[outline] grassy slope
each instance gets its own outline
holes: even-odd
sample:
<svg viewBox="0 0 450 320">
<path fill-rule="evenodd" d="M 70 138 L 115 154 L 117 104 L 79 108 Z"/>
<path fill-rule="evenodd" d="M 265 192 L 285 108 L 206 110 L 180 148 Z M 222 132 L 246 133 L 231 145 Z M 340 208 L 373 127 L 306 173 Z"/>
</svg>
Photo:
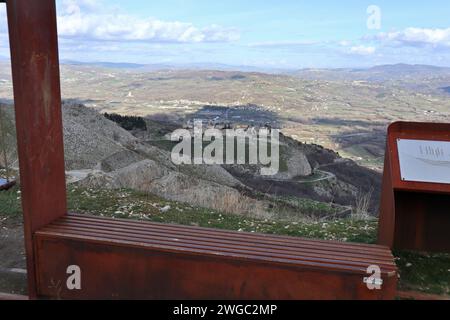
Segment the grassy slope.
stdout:
<svg viewBox="0 0 450 320">
<path fill-rule="evenodd" d="M 167 201 L 155 196 L 124 190 L 115 191 L 84 189 L 69 186 L 68 195 L 69 210 L 73 212 L 86 213 L 109 217 L 141 219 L 159 222 L 172 223 L 252 232 L 256 232 L 313 238 L 354 242 L 376 243 L 377 220 L 359 220 L 347 219 L 328 222 L 313 221 L 309 222 L 289 222 L 261 220 L 234 215 L 226 215 L 219 212 L 175 202 Z M 411 289 L 429 293 L 450 295 L 450 254 L 426 254 L 407 252 L 395 252 L 397 263 L 400 269 L 400 288 L 404 290 Z M 0 223 L 4 220 L 11 220 L 20 221 L 21 214 L 20 201 L 20 192 L 15 188 L 7 192 L 0 192 Z M 161 209 L 167 206 L 171 206 L 167 211 Z"/>
</svg>

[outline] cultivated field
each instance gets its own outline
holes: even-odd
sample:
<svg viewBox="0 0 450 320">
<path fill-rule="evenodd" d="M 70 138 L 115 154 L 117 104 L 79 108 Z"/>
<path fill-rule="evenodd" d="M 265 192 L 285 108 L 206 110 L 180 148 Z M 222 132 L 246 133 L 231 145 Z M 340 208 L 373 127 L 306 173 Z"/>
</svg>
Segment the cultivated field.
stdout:
<svg viewBox="0 0 450 320">
<path fill-rule="evenodd" d="M 368 167 L 381 169 L 386 126 L 393 121 L 450 121 L 450 98 L 445 89 L 450 83 L 450 72 L 443 68 L 409 66 L 381 67 L 365 72 L 351 72 L 347 70 L 327 71 L 305 71 L 283 75 L 221 71 L 176 70 L 148 71 L 144 69 L 132 69 L 106 68 L 90 65 L 62 65 L 62 91 L 64 99 L 76 99 L 102 112 L 113 112 L 129 115 L 147 116 L 184 122 L 188 119 L 197 118 L 255 125 L 267 124 L 282 128 L 283 133 L 301 142 L 316 143 L 337 151 L 344 157 L 349 157 Z M 8 64 L 4 63 L 0 65 L 0 98 L 13 98 Z"/>
</svg>

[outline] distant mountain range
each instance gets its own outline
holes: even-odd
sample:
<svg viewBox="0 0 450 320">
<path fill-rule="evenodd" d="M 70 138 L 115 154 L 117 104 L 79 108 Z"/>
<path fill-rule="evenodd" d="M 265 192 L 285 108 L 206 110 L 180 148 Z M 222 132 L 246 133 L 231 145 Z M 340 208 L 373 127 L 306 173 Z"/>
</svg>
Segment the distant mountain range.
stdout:
<svg viewBox="0 0 450 320">
<path fill-rule="evenodd" d="M 448 67 L 443 67 L 428 65 L 422 65 L 418 64 L 414 65 L 407 64 L 403 64 L 399 64 L 385 65 L 381 65 L 373 67 L 368 69 L 368 71 L 377 72 L 402 72 L 400 73 L 409 72 L 442 72 L 440 71 L 450 72 L 450 68 Z"/>
<path fill-rule="evenodd" d="M 450 75 L 450 67 L 445 67 L 429 65 L 422 65 L 418 64 L 414 65 L 401 63 L 397 64 L 380 65 L 367 68 L 306 68 L 297 70 L 285 68 L 265 67 L 242 65 L 232 65 L 217 63 L 206 62 L 192 63 L 167 63 L 145 64 L 125 62 L 109 62 L 105 61 L 91 62 L 85 62 L 73 60 L 62 59 L 60 63 L 64 65 L 83 66 L 90 66 L 103 68 L 120 69 L 139 69 L 143 71 L 172 70 L 206 70 L 229 71 L 275 73 L 291 75 L 312 80 L 353 80 L 382 81 L 403 78 L 410 75 L 416 77 Z M 0 61 L 5 62 L 9 61 L 9 57 L 0 56 Z"/>
<path fill-rule="evenodd" d="M 229 71 L 254 72 L 277 73 L 283 73 L 291 71 L 287 69 L 277 68 L 267 68 L 252 66 L 246 66 L 242 65 L 238 66 L 216 63 L 188 63 L 184 64 L 180 63 L 169 63 L 147 64 L 141 64 L 118 62 L 84 62 L 69 60 L 61 60 L 61 63 L 66 65 L 91 66 L 106 68 L 123 69 L 138 69 L 144 71 L 171 70 L 206 70 Z"/>
<path fill-rule="evenodd" d="M 128 63 L 122 62 L 117 62 L 119 63 L 113 62 L 84 62 L 69 60 L 61 60 L 61 64 L 72 65 L 93 66 L 98 67 L 120 69 L 134 69 L 143 68 L 147 65 L 143 64 Z"/>
<path fill-rule="evenodd" d="M 338 72 L 359 73 L 363 72 L 378 73 L 396 73 L 437 72 L 450 72 L 450 67 L 432 66 L 434 65 L 406 64 L 402 63 L 396 64 L 379 65 L 366 68 L 305 68 L 297 70 L 286 68 L 264 67 L 245 65 L 233 65 L 210 62 L 184 63 L 167 63 L 145 64 L 122 62 L 108 62 L 104 61 L 92 62 L 85 62 L 73 60 L 66 60 L 62 59 L 61 64 L 78 65 L 90 65 L 111 68 L 143 68 L 156 69 L 160 68 L 165 69 L 171 68 L 178 69 L 191 69 L 214 70 L 218 70 L 231 71 L 235 70 L 239 71 L 274 70 L 281 70 L 285 72 L 297 73 L 320 72 Z M 0 56 L 0 60 L 6 60 L 7 58 Z"/>
<path fill-rule="evenodd" d="M 114 69 L 131 70 L 141 72 L 165 71 L 170 70 L 178 71 L 183 70 L 202 71 L 206 70 L 213 71 L 225 71 L 250 72 L 272 74 L 278 74 L 297 77 L 306 80 L 339 81 L 355 81 L 372 82 L 398 86 L 408 89 L 428 94 L 442 94 L 446 95 L 450 94 L 450 67 L 444 67 L 428 65 L 418 65 L 403 64 L 381 65 L 368 68 L 352 68 L 320 69 L 308 68 L 296 70 L 291 70 L 279 68 L 265 68 L 253 66 L 231 65 L 216 63 L 188 63 L 184 64 L 176 63 L 143 64 L 123 62 L 84 62 L 72 60 L 61 60 L 61 65 L 78 66 L 85 66 L 95 68 Z M 8 62 L 9 59 L 0 56 L 0 62 Z"/>
<path fill-rule="evenodd" d="M 422 79 L 428 77 L 450 76 L 450 68 L 446 67 L 433 66 L 429 65 L 392 64 L 394 65 L 381 65 L 364 69 L 302 69 L 289 73 L 292 75 L 312 80 L 357 80 L 376 81 L 399 80 L 403 80 L 407 77 L 418 77 Z"/>
<path fill-rule="evenodd" d="M 382 65 L 364 69 L 303 69 L 288 73 L 288 74 L 302 79 L 309 80 L 338 81 L 357 81 L 377 83 L 381 83 L 384 85 L 402 87 L 417 92 L 427 94 L 450 95 L 450 68 L 437 66 L 425 65 L 393 64 L 395 65 Z"/>
</svg>

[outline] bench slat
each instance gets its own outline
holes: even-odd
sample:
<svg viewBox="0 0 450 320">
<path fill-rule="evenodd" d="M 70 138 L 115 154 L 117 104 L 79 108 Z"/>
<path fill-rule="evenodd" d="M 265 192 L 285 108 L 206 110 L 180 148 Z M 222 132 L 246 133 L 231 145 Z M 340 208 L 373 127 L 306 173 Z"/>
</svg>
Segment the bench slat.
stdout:
<svg viewBox="0 0 450 320">
<path fill-rule="evenodd" d="M 376 246 L 376 253 L 382 252 L 382 255 L 373 255 L 368 249 L 354 253 L 352 244 L 335 242 L 333 248 L 327 247 L 322 241 L 289 238 L 289 247 L 282 243 L 271 242 L 271 236 L 255 234 L 248 234 L 246 239 L 235 239 L 229 235 L 225 239 L 223 235 L 213 238 L 206 238 L 189 227 L 181 226 L 176 226 L 169 232 L 152 223 L 144 223 L 140 229 L 127 225 L 125 221 L 118 223 L 114 219 L 93 223 L 91 219 L 72 215 L 60 219 L 39 231 L 39 234 L 48 236 L 56 235 L 68 238 L 87 238 L 105 241 L 133 243 L 139 246 L 151 247 L 160 249 L 190 251 L 206 254 L 239 257 L 246 259 L 255 259 L 287 264 L 301 265 L 306 263 L 311 266 L 321 267 L 321 265 L 338 270 L 349 270 L 365 274 L 369 265 L 379 265 L 383 274 L 394 274 L 396 269 L 392 255 L 389 250 Z M 212 235 L 215 230 L 203 229 Z M 261 243 L 262 238 L 271 244 Z M 309 247 L 303 247 L 310 241 Z M 191 232 L 188 237 L 186 231 Z"/>
<path fill-rule="evenodd" d="M 125 232 L 129 232 L 136 237 L 146 239 L 157 239 L 169 241 L 175 241 L 179 244 L 182 239 L 184 244 L 204 244 L 215 245 L 219 247 L 230 248 L 239 248 L 244 246 L 253 250 L 258 251 L 278 253 L 280 252 L 296 254 L 300 251 L 306 254 L 318 255 L 323 254 L 327 256 L 333 255 L 342 258 L 355 258 L 358 260 L 375 260 L 381 263 L 385 262 L 392 257 L 389 253 L 382 254 L 372 254 L 366 251 L 356 252 L 343 247 L 331 249 L 329 248 L 318 249 L 314 244 L 300 243 L 297 245 L 292 245 L 283 246 L 271 243 L 268 241 L 264 242 L 247 240 L 243 241 L 228 239 L 224 239 L 221 237 L 211 237 L 213 236 L 199 238 L 194 236 L 189 232 L 160 231 L 152 229 L 142 230 L 138 230 L 114 227 L 107 223 L 103 225 L 99 226 L 72 224 L 66 221 L 59 221 L 51 225 L 52 230 L 58 231 L 61 227 L 65 230 L 76 230 L 81 231 L 94 230 L 100 233 L 121 235 Z M 45 230 L 50 232 L 50 228 Z"/>
<path fill-rule="evenodd" d="M 242 240 L 245 239 L 253 241 L 266 240 L 275 243 L 279 243 L 285 245 L 289 244 L 308 243 L 314 243 L 314 245 L 321 247 L 329 247 L 334 249 L 345 248 L 351 248 L 352 251 L 357 250 L 364 252 L 379 253 L 383 255 L 392 256 L 385 246 L 359 243 L 345 243 L 338 241 L 311 239 L 304 239 L 296 237 L 257 233 L 252 233 L 235 231 L 220 229 L 215 229 L 200 227 L 143 221 L 130 220 L 126 219 L 106 218 L 86 215 L 74 214 L 69 214 L 70 219 L 65 221 L 76 222 L 76 221 L 85 222 L 89 222 L 93 225 L 104 225 L 106 222 L 108 226 L 119 225 L 124 228 L 129 228 L 135 230 L 148 230 L 149 227 L 162 230 L 172 230 L 177 232 L 184 231 L 189 231 L 192 235 L 211 236 L 220 236 L 222 239 L 229 238 Z"/>
</svg>

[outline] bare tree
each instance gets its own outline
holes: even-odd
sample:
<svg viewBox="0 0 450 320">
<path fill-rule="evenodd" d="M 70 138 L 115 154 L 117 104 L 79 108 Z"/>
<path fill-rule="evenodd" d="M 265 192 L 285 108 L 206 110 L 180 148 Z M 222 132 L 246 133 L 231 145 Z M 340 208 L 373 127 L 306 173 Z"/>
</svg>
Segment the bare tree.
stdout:
<svg viewBox="0 0 450 320">
<path fill-rule="evenodd" d="M 372 188 L 366 193 L 365 193 L 361 190 L 359 190 L 356 196 L 354 209 L 353 213 L 353 217 L 356 218 L 360 219 L 364 219 L 370 216 L 370 206 L 373 194 L 374 189 Z"/>
</svg>

